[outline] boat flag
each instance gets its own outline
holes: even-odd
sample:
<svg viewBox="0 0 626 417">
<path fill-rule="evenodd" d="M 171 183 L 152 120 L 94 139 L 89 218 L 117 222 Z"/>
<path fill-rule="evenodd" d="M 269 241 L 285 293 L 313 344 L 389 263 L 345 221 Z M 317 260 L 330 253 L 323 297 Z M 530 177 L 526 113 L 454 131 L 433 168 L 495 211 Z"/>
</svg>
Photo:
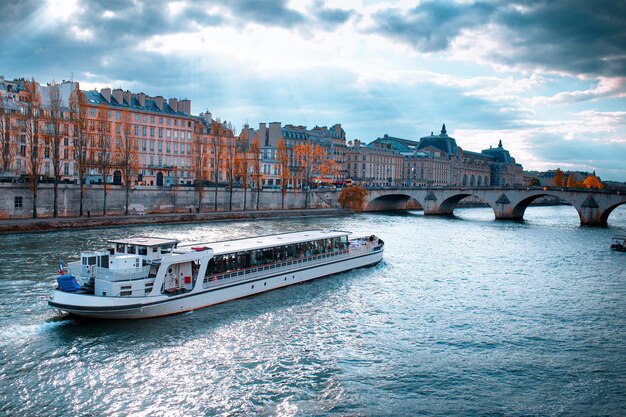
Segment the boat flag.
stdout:
<svg viewBox="0 0 626 417">
<path fill-rule="evenodd" d="M 62 260 L 60 258 L 59 261 L 59 273 L 60 275 L 64 275 L 63 266 Z"/>
</svg>

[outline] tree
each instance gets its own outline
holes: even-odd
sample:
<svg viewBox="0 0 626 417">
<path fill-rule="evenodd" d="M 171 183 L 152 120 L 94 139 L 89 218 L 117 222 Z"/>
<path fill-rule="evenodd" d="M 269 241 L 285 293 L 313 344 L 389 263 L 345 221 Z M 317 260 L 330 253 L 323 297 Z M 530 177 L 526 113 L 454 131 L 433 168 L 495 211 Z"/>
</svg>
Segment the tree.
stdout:
<svg viewBox="0 0 626 417">
<path fill-rule="evenodd" d="M 43 151 L 42 119 L 41 99 L 35 79 L 25 82 L 22 119 L 21 125 L 26 147 L 26 164 L 29 180 L 30 190 L 33 195 L 32 210 L 32 217 L 37 219 L 37 196 L 39 176 L 41 172 L 41 166 Z"/>
<path fill-rule="evenodd" d="M 368 194 L 368 190 L 357 185 L 352 185 L 354 186 L 347 187 L 342 190 L 339 196 L 338 200 L 340 204 L 343 208 L 349 208 L 358 211 L 362 210 L 365 199 Z"/>
<path fill-rule="evenodd" d="M 538 178 L 534 177 L 530 179 L 530 186 L 541 186 L 541 183 Z"/>
<path fill-rule="evenodd" d="M 577 184 L 577 182 L 574 177 L 574 174 L 569 174 L 568 177 L 566 186 L 569 188 L 576 188 Z"/>
<path fill-rule="evenodd" d="M 88 148 L 88 137 L 86 133 L 86 122 L 85 118 L 86 106 L 86 99 L 77 82 L 74 89 L 70 95 L 69 101 L 70 113 L 70 122 L 72 126 L 72 143 L 74 158 L 77 170 L 80 188 L 79 216 L 83 216 L 84 185 L 86 173 L 89 165 Z"/>
<path fill-rule="evenodd" d="M 139 166 L 139 153 L 137 141 L 132 131 L 131 115 L 127 109 L 123 109 L 121 112 L 120 122 L 116 125 L 116 134 L 119 135 L 116 139 L 115 154 L 115 165 L 121 169 L 125 188 L 125 215 L 129 215 L 129 198 L 131 185 L 133 176 L 138 172 Z"/>
<path fill-rule="evenodd" d="M 246 138 L 240 137 L 238 141 L 238 145 L 239 150 L 236 157 L 235 164 L 235 174 L 240 180 L 244 195 L 243 206 L 243 210 L 246 211 L 247 199 L 247 191 L 249 187 L 249 159 L 248 155 L 249 147 L 249 143 Z"/>
<path fill-rule="evenodd" d="M 58 185 L 60 181 L 61 173 L 61 153 L 62 137 L 61 126 L 63 101 L 61 96 L 59 84 L 54 81 L 49 86 L 48 90 L 50 102 L 49 124 L 50 128 L 48 136 L 48 145 L 51 151 L 54 182 L 53 193 L 53 217 L 58 217 Z"/>
<path fill-rule="evenodd" d="M 285 205 L 285 200 L 288 182 L 291 176 L 289 164 L 289 158 L 288 149 L 285 142 L 285 139 L 281 137 L 277 145 L 277 152 L 276 157 L 279 167 L 280 183 L 281 196 L 282 198 L 281 207 L 284 211 Z"/>
<path fill-rule="evenodd" d="M 108 191 L 107 184 L 107 180 L 113 165 L 113 156 L 116 152 L 115 143 L 112 143 L 110 135 L 111 131 L 110 127 L 110 123 L 107 116 L 108 110 L 106 105 L 102 104 L 97 108 L 96 127 L 97 131 L 95 147 L 97 154 L 96 165 L 102 177 L 103 185 L 103 215 L 106 215 L 106 203 Z"/>
<path fill-rule="evenodd" d="M 255 138 L 252 142 L 250 148 L 252 156 L 253 177 L 253 181 L 256 189 L 256 210 L 259 210 L 259 206 L 261 187 L 262 180 L 261 165 L 261 149 L 259 141 Z"/>
<path fill-rule="evenodd" d="M 558 187 L 563 187 L 564 185 L 564 175 L 562 171 L 561 170 L 557 168 L 555 175 L 552 182 L 553 186 Z"/>
<path fill-rule="evenodd" d="M 596 189 L 600 190 L 604 188 L 604 186 L 600 180 L 594 175 L 589 175 L 583 182 L 585 188 L 592 189 Z"/>
<path fill-rule="evenodd" d="M 225 164 L 224 164 L 229 185 L 229 211 L 232 211 L 233 190 L 234 184 L 234 180 L 236 173 L 236 166 L 237 156 L 239 152 L 238 150 L 237 141 L 230 131 L 227 131 L 226 141 L 225 146 Z"/>
<path fill-rule="evenodd" d="M 200 122 L 196 122 L 194 129 L 194 140 L 192 146 L 192 168 L 194 173 L 196 190 L 198 197 L 198 212 L 202 211 L 202 201 L 204 196 L 205 184 L 209 177 L 210 159 L 210 154 L 205 134 L 205 128 L 204 124 Z"/>
<path fill-rule="evenodd" d="M 211 134 L 210 139 L 211 165 L 213 169 L 214 191 L 214 211 L 217 211 L 218 201 L 218 184 L 222 166 L 223 164 L 223 156 L 225 148 L 223 143 L 224 127 L 221 122 L 218 120 L 212 123 Z"/>
<path fill-rule="evenodd" d="M 12 130 L 12 121 L 11 112 L 7 104 L 0 93 L 0 174 L 4 174 L 11 172 L 13 160 L 15 153 L 17 142 L 16 140 L 12 140 L 11 136 Z"/>
<path fill-rule="evenodd" d="M 315 175 L 319 174 L 321 165 L 326 159 L 326 150 L 319 145 L 313 145 L 311 141 L 306 141 L 308 142 L 297 144 L 294 148 L 294 156 L 298 163 L 303 184 L 305 188 L 305 208 L 307 208 L 309 203 L 309 195 L 312 181 Z"/>
</svg>

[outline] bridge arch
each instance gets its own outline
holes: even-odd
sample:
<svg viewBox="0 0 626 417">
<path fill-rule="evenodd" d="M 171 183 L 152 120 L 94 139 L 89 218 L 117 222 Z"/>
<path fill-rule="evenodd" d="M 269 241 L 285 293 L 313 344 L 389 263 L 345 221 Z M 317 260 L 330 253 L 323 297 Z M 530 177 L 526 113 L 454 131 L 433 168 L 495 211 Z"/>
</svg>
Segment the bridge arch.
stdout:
<svg viewBox="0 0 626 417">
<path fill-rule="evenodd" d="M 622 205 L 626 205 L 626 200 L 625 202 L 621 202 L 608 207 L 600 216 L 600 223 L 604 225 L 608 225 L 608 219 L 611 213 L 617 208 Z"/>
<path fill-rule="evenodd" d="M 560 200 L 564 205 L 568 205 L 574 207 L 580 216 L 580 212 L 579 208 L 572 204 L 562 199 L 557 195 L 546 192 L 541 192 L 529 196 L 521 200 L 512 208 L 510 216 L 506 216 L 511 219 L 523 219 L 526 210 L 532 202 L 542 197 L 554 197 Z M 492 204 L 492 207 L 497 214 L 498 208 L 493 205 Z"/>
<path fill-rule="evenodd" d="M 423 208 L 423 204 L 415 196 L 404 193 L 396 193 L 392 194 L 388 194 L 376 197 L 369 201 L 364 208 L 365 211 L 381 211 L 404 210 Z"/>
<path fill-rule="evenodd" d="M 460 193 L 449 196 L 442 201 L 439 205 L 437 210 L 426 213 L 427 214 L 453 214 L 454 210 L 460 201 L 466 198 L 471 196 L 475 197 L 485 203 L 489 202 L 484 201 L 481 197 L 470 192 L 460 192 Z"/>
</svg>

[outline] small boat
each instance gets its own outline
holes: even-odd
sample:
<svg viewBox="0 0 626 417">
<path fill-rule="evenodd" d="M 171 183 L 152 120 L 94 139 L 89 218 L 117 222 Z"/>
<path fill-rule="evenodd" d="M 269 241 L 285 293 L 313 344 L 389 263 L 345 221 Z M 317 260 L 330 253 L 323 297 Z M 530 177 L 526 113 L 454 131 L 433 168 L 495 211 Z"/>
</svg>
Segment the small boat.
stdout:
<svg viewBox="0 0 626 417">
<path fill-rule="evenodd" d="M 111 247 L 105 250 L 81 252 L 80 261 L 68 263 L 67 274 L 61 262 L 57 285 L 47 302 L 52 307 L 79 316 L 94 318 L 113 319 L 147 318 L 180 313 L 358 268 L 376 265 L 383 260 L 384 242 L 374 235 L 350 239 L 351 232 L 330 230 L 312 230 L 208 243 L 197 243 L 183 246 L 175 239 L 144 237 L 110 240 Z"/>
<path fill-rule="evenodd" d="M 626 252 L 626 235 L 617 235 L 612 238 L 612 243 L 610 247 L 612 250 L 620 252 Z"/>
</svg>

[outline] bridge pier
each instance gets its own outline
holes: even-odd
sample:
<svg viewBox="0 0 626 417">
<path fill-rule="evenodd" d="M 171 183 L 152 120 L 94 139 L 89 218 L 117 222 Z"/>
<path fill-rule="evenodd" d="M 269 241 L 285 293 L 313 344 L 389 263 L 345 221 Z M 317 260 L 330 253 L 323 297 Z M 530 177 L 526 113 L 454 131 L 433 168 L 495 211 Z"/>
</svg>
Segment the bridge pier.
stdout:
<svg viewBox="0 0 626 417">
<path fill-rule="evenodd" d="M 519 220 L 523 219 L 524 209 L 520 210 L 517 206 L 515 208 L 505 193 L 502 193 L 495 202 L 495 204 L 490 204 L 494 212 L 495 218 L 497 220 Z"/>
<path fill-rule="evenodd" d="M 586 225 L 592 225 L 607 226 L 607 218 L 603 214 L 605 210 L 601 210 L 599 205 L 592 195 L 589 195 L 585 200 L 580 207 L 576 207 L 580 218 L 581 224 Z"/>
</svg>

